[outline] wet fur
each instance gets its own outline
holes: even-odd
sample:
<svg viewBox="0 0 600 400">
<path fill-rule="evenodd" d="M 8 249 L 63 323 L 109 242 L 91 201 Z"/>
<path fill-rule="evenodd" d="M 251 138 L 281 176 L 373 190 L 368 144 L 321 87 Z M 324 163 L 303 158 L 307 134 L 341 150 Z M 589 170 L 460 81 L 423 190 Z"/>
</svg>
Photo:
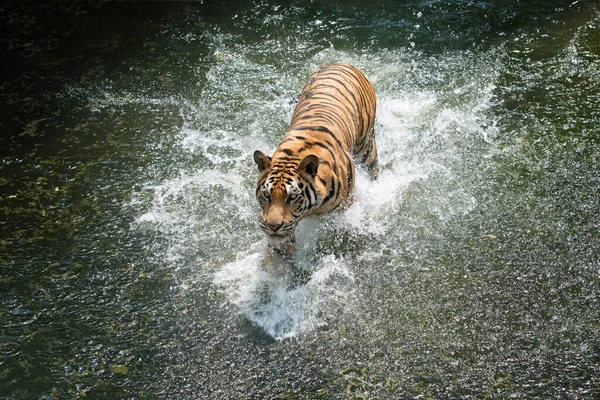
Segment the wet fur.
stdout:
<svg viewBox="0 0 600 400">
<path fill-rule="evenodd" d="M 351 200 L 354 183 L 355 169 L 354 160 L 362 164 L 367 170 L 371 178 L 376 179 L 378 172 L 378 162 L 374 130 L 376 103 L 374 88 L 362 73 L 352 66 L 335 64 L 319 67 L 312 73 L 300 95 L 288 131 L 270 158 L 258 150 L 253 154 L 260 173 L 255 193 L 263 211 L 260 226 L 267 235 L 268 243 L 266 262 L 270 264 L 275 259 L 287 261 L 295 253 L 295 225 L 305 216 L 327 212 L 346 206 Z"/>
</svg>

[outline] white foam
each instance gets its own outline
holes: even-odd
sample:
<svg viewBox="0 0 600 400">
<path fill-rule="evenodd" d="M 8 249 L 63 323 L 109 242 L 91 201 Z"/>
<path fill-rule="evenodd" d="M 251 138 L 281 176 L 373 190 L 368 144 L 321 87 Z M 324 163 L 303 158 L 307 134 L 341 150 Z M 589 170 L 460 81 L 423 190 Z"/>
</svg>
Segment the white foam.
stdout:
<svg viewBox="0 0 600 400">
<path fill-rule="evenodd" d="M 354 260 L 334 256 L 327 244 L 332 232 L 366 235 L 375 244 L 383 242 L 388 247 L 395 247 L 386 240 L 402 238 L 405 230 L 420 224 L 427 217 L 436 216 L 440 221 L 470 212 L 476 204 L 471 189 L 461 178 L 467 174 L 461 163 L 471 155 L 486 157 L 485 145 L 493 148 L 494 122 L 485 120 L 494 86 L 494 55 L 488 60 L 450 54 L 446 57 L 428 58 L 416 52 L 394 53 L 383 51 L 375 55 L 363 56 L 327 48 L 301 64 L 288 65 L 285 69 L 254 61 L 254 49 L 228 45 L 224 37 L 214 41 L 216 60 L 206 75 L 207 86 L 197 104 L 181 104 L 184 125 L 176 135 L 182 152 L 201 156 L 209 161 L 204 166 L 191 166 L 177 176 L 145 188 L 153 197 L 137 220 L 138 226 L 148 226 L 170 238 L 165 260 L 184 266 L 190 250 L 200 242 L 212 246 L 217 243 L 224 248 L 204 249 L 221 255 L 215 259 L 236 259 L 230 263 L 206 265 L 201 280 L 210 275 L 227 303 L 235 306 L 234 318 L 244 316 L 276 339 L 294 337 L 328 323 L 337 316 L 338 309 L 352 309 Z M 266 273 L 263 266 L 264 238 L 258 227 L 259 206 L 255 200 L 253 188 L 257 175 L 251 156 L 254 149 L 272 150 L 285 132 L 299 90 L 312 67 L 326 62 L 347 62 L 360 68 L 374 84 L 377 94 L 376 135 L 381 169 L 378 181 L 370 181 L 364 170 L 357 171 L 353 204 L 342 212 L 306 219 L 297 227 L 298 265 L 313 274 L 305 284 L 290 288 L 288 280 Z M 247 243 L 260 238 L 259 242 L 236 254 L 240 241 Z M 405 224 L 407 218 L 413 218 L 412 224 Z M 146 200 L 141 194 L 140 205 Z"/>
<path fill-rule="evenodd" d="M 353 278 L 345 262 L 332 255 L 324 257 L 314 266 L 311 277 L 306 283 L 290 288 L 288 279 L 265 272 L 262 263 L 263 259 L 262 255 L 264 243 L 261 241 L 253 246 L 236 260 L 223 266 L 214 276 L 213 283 L 227 295 L 227 301 L 236 306 L 239 312 L 274 338 L 279 339 L 291 338 L 326 324 L 331 316 L 328 312 L 334 305 L 337 310 L 351 308 L 351 285 Z"/>
<path fill-rule="evenodd" d="M 242 197 L 242 203 L 248 202 L 250 193 L 238 192 L 244 180 L 239 174 L 225 173 L 214 170 L 203 170 L 194 174 L 190 174 L 182 171 L 179 176 L 168 180 L 160 184 L 146 187 L 154 193 L 152 204 L 149 210 L 139 216 L 136 222 L 143 223 L 155 223 L 159 229 L 166 226 L 179 226 L 190 217 L 189 212 L 193 210 L 195 203 L 195 196 L 202 195 L 208 188 L 217 186 L 222 188 L 226 191 Z M 251 215 L 247 208 L 240 207 L 241 217 L 246 218 Z"/>
</svg>

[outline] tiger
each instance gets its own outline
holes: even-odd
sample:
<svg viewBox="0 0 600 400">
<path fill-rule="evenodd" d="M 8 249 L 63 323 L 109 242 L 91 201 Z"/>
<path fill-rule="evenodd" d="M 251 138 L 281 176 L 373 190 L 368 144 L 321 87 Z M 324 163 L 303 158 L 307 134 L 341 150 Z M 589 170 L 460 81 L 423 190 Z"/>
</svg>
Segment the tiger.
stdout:
<svg viewBox="0 0 600 400">
<path fill-rule="evenodd" d="M 307 216 L 321 214 L 346 207 L 352 200 L 355 176 L 355 160 L 365 167 L 371 179 L 377 179 L 379 168 L 374 129 L 376 100 L 374 88 L 367 78 L 355 67 L 347 64 L 332 64 L 318 67 L 309 77 L 300 95 L 292 116 L 288 130 L 271 157 L 258 150 L 254 151 L 253 158 L 258 167 L 259 174 L 256 190 L 256 197 L 262 209 L 260 227 L 267 236 L 267 256 L 273 252 L 288 257 L 295 253 L 295 227 L 300 220 Z"/>
</svg>

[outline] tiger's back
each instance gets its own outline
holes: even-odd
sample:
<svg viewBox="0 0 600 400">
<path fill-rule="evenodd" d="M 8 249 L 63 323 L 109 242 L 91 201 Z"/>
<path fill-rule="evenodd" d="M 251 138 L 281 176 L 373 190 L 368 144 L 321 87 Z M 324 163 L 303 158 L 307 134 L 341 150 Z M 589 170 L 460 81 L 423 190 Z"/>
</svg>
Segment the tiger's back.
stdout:
<svg viewBox="0 0 600 400">
<path fill-rule="evenodd" d="M 359 70 L 352 66 L 336 64 L 317 68 L 311 75 L 302 91 L 291 121 L 289 129 L 272 156 L 268 157 L 259 151 L 255 151 L 254 158 L 259 167 L 260 175 L 257 187 L 257 197 L 263 210 L 261 227 L 265 232 L 271 245 L 294 241 L 294 228 L 296 223 L 306 215 L 330 211 L 346 205 L 349 201 L 354 183 L 355 169 L 353 159 L 363 164 L 373 179 L 378 175 L 378 164 L 374 128 L 376 104 L 375 93 L 371 84 Z"/>
<path fill-rule="evenodd" d="M 312 73 L 300 95 L 299 102 L 294 111 L 287 136 L 296 130 L 309 130 L 313 127 L 322 132 L 324 127 L 330 136 L 336 140 L 335 145 L 340 146 L 354 158 L 363 164 L 369 172 L 377 173 L 377 154 L 375 146 L 374 125 L 376 106 L 376 99 L 373 86 L 359 70 L 350 65 L 328 65 L 317 69 Z"/>
</svg>

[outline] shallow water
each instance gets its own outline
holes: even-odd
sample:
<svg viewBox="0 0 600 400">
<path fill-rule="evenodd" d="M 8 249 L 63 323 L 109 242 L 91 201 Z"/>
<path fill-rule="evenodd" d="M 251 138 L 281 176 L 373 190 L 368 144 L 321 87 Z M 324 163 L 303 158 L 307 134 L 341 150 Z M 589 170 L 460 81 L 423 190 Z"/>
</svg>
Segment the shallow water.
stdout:
<svg viewBox="0 0 600 400">
<path fill-rule="evenodd" d="M 0 399 L 125 398 L 325 398 L 597 398 L 600 394 L 600 235 L 600 96 L 600 10 L 594 2 L 505 2 L 431 1 L 323 4 L 219 1 L 203 3 L 101 3 L 49 5 L 16 2 L 1 6 L 3 22 L 2 134 L 0 138 Z M 297 267 L 303 279 L 296 285 L 265 272 L 262 263 L 265 238 L 258 227 L 259 207 L 253 195 L 257 174 L 251 155 L 256 148 L 270 153 L 284 134 L 302 84 L 317 64 L 351 62 L 372 81 L 378 96 L 376 131 L 382 172 L 375 183 L 359 170 L 354 205 L 337 213 L 304 221 L 298 227 Z"/>
</svg>

